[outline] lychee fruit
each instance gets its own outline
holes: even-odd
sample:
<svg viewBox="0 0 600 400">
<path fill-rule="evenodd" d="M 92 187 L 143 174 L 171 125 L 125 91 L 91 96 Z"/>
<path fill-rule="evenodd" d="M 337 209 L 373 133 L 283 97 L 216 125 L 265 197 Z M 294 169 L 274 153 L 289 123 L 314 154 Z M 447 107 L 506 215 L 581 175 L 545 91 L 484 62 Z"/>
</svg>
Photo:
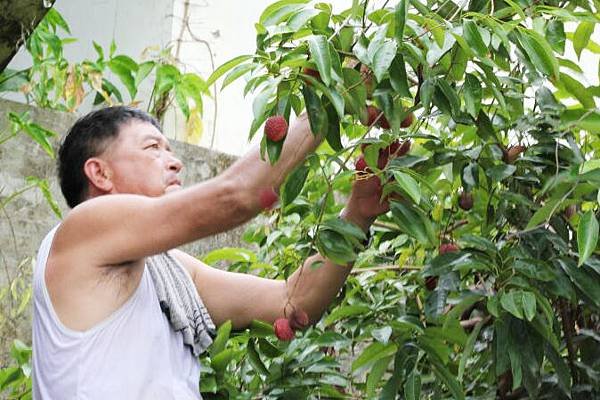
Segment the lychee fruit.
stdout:
<svg viewBox="0 0 600 400">
<path fill-rule="evenodd" d="M 414 120 L 414 115 L 412 112 L 408 114 L 401 123 L 401 128 L 405 128 L 409 127 L 413 124 Z"/>
<path fill-rule="evenodd" d="M 438 281 L 438 277 L 436 276 L 429 276 L 425 278 L 425 284 L 426 288 L 430 291 L 432 291 L 437 287 Z"/>
<path fill-rule="evenodd" d="M 364 157 L 365 156 L 360 156 L 357 160 L 355 164 L 355 170 L 364 172 L 367 170 L 368 166 Z"/>
<path fill-rule="evenodd" d="M 503 161 L 508 164 L 512 164 L 516 161 L 520 154 L 524 152 L 527 148 L 525 146 L 521 145 L 514 145 L 516 146 L 511 146 L 507 149 L 503 150 Z"/>
<path fill-rule="evenodd" d="M 388 163 L 389 159 L 390 152 L 388 147 L 382 149 L 380 149 L 379 152 L 377 167 L 380 169 L 384 169 Z"/>
<path fill-rule="evenodd" d="M 276 204 L 279 199 L 279 197 L 275 190 L 271 187 L 269 188 L 261 188 L 259 195 L 259 202 L 262 209 L 271 209 Z"/>
<path fill-rule="evenodd" d="M 564 211 L 564 215 L 567 220 L 569 220 L 575 215 L 577 211 L 577 206 L 574 204 L 570 204 L 572 205 L 567 206 Z"/>
<path fill-rule="evenodd" d="M 310 322 L 308 315 L 305 311 L 301 310 L 294 310 L 291 315 L 289 321 L 290 321 L 290 325 L 293 330 L 302 330 L 308 327 Z"/>
<path fill-rule="evenodd" d="M 404 155 L 410 150 L 411 144 L 410 140 L 407 140 L 401 143 L 397 140 L 393 142 L 388 146 L 390 156 L 399 157 Z"/>
<path fill-rule="evenodd" d="M 470 211 L 473 206 L 474 201 L 472 193 L 464 191 L 460 195 L 458 203 L 460 208 L 466 211 Z"/>
<path fill-rule="evenodd" d="M 409 140 L 407 140 L 403 142 L 397 154 L 396 155 L 397 157 L 402 156 L 406 154 L 410 151 L 411 147 L 411 141 Z"/>
<path fill-rule="evenodd" d="M 377 107 L 368 104 L 367 109 L 367 113 L 368 117 L 367 121 L 366 126 L 370 126 L 374 124 L 377 119 L 377 126 L 378 126 L 384 129 L 389 129 L 390 127 L 389 123 L 385 116 Z M 381 117 L 378 116 L 381 114 Z"/>
<path fill-rule="evenodd" d="M 453 252 L 458 252 L 459 250 L 459 246 L 454 243 L 444 243 L 439 246 L 439 253 L 440 255 Z"/>
<path fill-rule="evenodd" d="M 363 64 L 362 64 L 360 68 L 360 73 L 364 84 L 366 89 L 367 98 L 371 100 L 374 89 L 373 74 L 373 73 L 369 67 Z"/>
<path fill-rule="evenodd" d="M 279 115 L 269 117 L 266 121 L 264 131 L 268 139 L 274 142 L 278 142 L 282 140 L 286 136 L 288 129 L 288 124 L 286 120 L 283 116 Z"/>
<path fill-rule="evenodd" d="M 290 325 L 290 321 L 286 318 L 279 318 L 275 320 L 273 327 L 276 336 L 279 340 L 286 341 L 291 341 L 295 336 L 294 332 Z"/>
<path fill-rule="evenodd" d="M 316 70 L 312 68 L 308 67 L 303 67 L 302 69 L 302 73 L 306 75 L 310 76 L 318 80 L 321 80 L 320 73 Z M 312 83 L 308 82 L 306 83 L 309 85 Z"/>
</svg>

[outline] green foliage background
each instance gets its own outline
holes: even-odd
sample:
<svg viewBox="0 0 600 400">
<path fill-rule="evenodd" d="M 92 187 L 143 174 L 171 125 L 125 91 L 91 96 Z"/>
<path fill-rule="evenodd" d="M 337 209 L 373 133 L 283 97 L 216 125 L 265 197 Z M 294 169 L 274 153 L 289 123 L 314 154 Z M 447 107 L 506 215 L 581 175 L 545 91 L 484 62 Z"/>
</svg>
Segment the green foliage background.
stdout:
<svg viewBox="0 0 600 400">
<path fill-rule="evenodd" d="M 578 60 L 600 50 L 591 37 L 598 19 L 598 2 L 582 1 L 473 0 L 469 2 L 404 0 L 380 2 L 354 1 L 353 7 L 336 14 L 331 4 L 286 0 L 269 5 L 257 22 L 257 51 L 226 62 L 189 94 L 182 78 L 167 79 L 157 71 L 155 89 L 168 91 L 183 110 L 202 101 L 194 98 L 221 79 L 221 88 L 238 79 L 246 79 L 245 94 L 254 93 L 252 137 L 270 115 L 308 112 L 312 130 L 325 136 L 327 142 L 288 178 L 281 190 L 281 207 L 270 214 L 268 224 L 249 229 L 244 238 L 260 250 L 222 249 L 204 256 L 206 263 L 226 262 L 231 270 L 284 279 L 317 249 L 334 258 L 344 254 L 356 260 L 354 274 L 322 320 L 288 344 L 275 341 L 271 327 L 257 321 L 245 332 L 232 332 L 229 323 L 221 326 L 214 344 L 202 360 L 201 390 L 205 399 L 244 398 L 517 399 L 595 399 L 600 397 L 600 260 L 597 255 L 600 115 L 595 105 L 600 90 L 585 80 Z M 403 195 L 374 226 L 374 244 L 361 254 L 353 254 L 352 237 L 333 223 L 355 176 L 351 160 L 358 156 L 363 143 L 366 162 L 385 184 L 385 192 Z M 99 61 L 77 65 L 98 101 L 123 102 L 94 68 L 114 71 L 134 101 L 135 83 L 146 76 L 147 67 L 111 53 L 107 59 L 99 49 Z M 32 70 L 1 75 L 0 85 L 19 90 L 23 83 L 39 84 L 46 68 L 70 71 L 57 61 L 51 38 L 37 35 L 49 43 L 48 52 L 40 53 Z M 18 344 L 13 351 L 19 366 L 0 370 L 0 391 L 28 385 L 28 349 Z M 378 152 L 395 140 L 412 141 L 411 152 L 378 169 Z M 392 127 L 388 130 L 363 125 L 367 102 L 383 110 Z M 47 106 L 70 109 L 78 101 L 77 92 L 58 85 L 68 79 L 54 80 L 58 101 Z M 274 163 L 279 157 L 281 144 L 262 139 L 263 154 Z M 41 106 L 53 98 L 43 86 L 28 93 Z M 472 193 L 475 205 L 468 211 L 457 204 L 462 193 Z M 457 243 L 459 252 L 438 254 L 442 243 Z M 416 122 L 406 130 L 399 126 L 409 113 L 416 114 Z M 360 70 L 363 64 L 373 72 L 372 84 Z M 307 74 L 306 68 L 318 70 L 320 78 Z M 157 115 L 165 101 L 155 101 Z M 577 58 L 565 55 L 573 48 Z"/>
</svg>

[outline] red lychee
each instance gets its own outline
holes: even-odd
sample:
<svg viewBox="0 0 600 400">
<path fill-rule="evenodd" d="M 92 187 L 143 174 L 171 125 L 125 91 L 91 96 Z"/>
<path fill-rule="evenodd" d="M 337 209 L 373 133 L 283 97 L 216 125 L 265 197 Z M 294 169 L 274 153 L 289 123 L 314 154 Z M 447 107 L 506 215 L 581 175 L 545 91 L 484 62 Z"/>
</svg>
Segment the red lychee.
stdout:
<svg viewBox="0 0 600 400">
<path fill-rule="evenodd" d="M 368 117 L 367 121 L 366 126 L 371 126 L 377 119 L 377 126 L 378 126 L 384 129 L 389 129 L 390 127 L 389 123 L 385 116 L 377 107 L 368 104 L 367 109 L 367 113 Z M 382 113 L 381 117 L 378 116 Z"/>
<path fill-rule="evenodd" d="M 259 202 L 262 209 L 271 209 L 278 201 L 279 197 L 275 190 L 271 187 L 269 188 L 261 188 L 259 195 Z"/>
<path fill-rule="evenodd" d="M 378 158 L 377 167 L 380 169 L 384 169 L 388 163 L 389 159 L 389 155 L 390 155 L 388 146 L 387 148 L 380 149 Z"/>
<path fill-rule="evenodd" d="M 274 142 L 278 142 L 282 140 L 286 136 L 288 129 L 288 124 L 286 120 L 283 116 L 279 115 L 275 115 L 268 118 L 265 124 L 264 131 L 268 139 Z"/>
<path fill-rule="evenodd" d="M 466 211 L 470 211 L 473 206 L 474 201 L 472 193 L 468 192 L 462 192 L 460 196 L 459 201 L 458 203 L 460 208 Z"/>
<path fill-rule="evenodd" d="M 320 81 L 321 80 L 320 73 L 316 70 L 312 68 L 307 67 L 303 67 L 302 69 L 302 73 L 306 75 L 308 75 Z M 311 82 L 307 81 L 307 85 L 311 85 Z"/>
<path fill-rule="evenodd" d="M 503 151 L 503 161 L 508 164 L 512 164 L 516 161 L 520 154 L 524 152 L 527 148 L 525 146 L 521 145 L 514 145 L 516 146 L 511 146 L 507 149 Z"/>
<path fill-rule="evenodd" d="M 291 327 L 289 319 L 283 318 L 278 318 L 274 323 L 273 327 L 275 332 L 276 337 L 280 340 L 285 341 L 291 341 L 295 337 L 294 332 Z"/>
<path fill-rule="evenodd" d="M 459 246 L 454 243 L 444 243 L 439 246 L 439 253 L 440 255 L 453 252 L 458 252 L 459 250 Z"/>
<path fill-rule="evenodd" d="M 401 123 L 401 128 L 405 128 L 409 127 L 413 124 L 414 120 L 414 115 L 412 112 L 408 114 Z"/>
<path fill-rule="evenodd" d="M 438 277 L 436 276 L 429 276 L 425 278 L 425 285 L 428 290 L 432 291 L 437 287 L 438 281 Z"/>
<path fill-rule="evenodd" d="M 367 170 L 368 166 L 364 157 L 365 156 L 360 156 L 357 160 L 355 164 L 355 170 L 358 171 L 363 171 L 363 172 Z"/>
<path fill-rule="evenodd" d="M 397 154 L 395 155 L 398 157 L 402 156 L 406 154 L 410 151 L 411 147 L 411 141 L 409 140 L 407 140 L 403 142 Z"/>
</svg>

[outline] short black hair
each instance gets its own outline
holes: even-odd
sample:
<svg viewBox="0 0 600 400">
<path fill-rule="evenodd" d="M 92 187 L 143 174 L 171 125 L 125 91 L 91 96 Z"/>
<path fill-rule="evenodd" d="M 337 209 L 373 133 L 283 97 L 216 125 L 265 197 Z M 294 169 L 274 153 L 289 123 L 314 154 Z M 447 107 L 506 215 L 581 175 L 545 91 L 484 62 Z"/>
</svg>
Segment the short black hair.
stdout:
<svg viewBox="0 0 600 400">
<path fill-rule="evenodd" d="M 77 120 L 64 138 L 60 146 L 58 154 L 58 174 L 61 190 L 69 207 L 73 208 L 85 200 L 88 194 L 88 181 L 83 168 L 86 161 L 90 158 L 100 155 L 112 141 L 117 138 L 121 127 L 132 120 L 136 120 L 150 123 L 161 131 L 158 121 L 146 112 L 128 106 L 114 106 L 93 111 Z"/>
</svg>

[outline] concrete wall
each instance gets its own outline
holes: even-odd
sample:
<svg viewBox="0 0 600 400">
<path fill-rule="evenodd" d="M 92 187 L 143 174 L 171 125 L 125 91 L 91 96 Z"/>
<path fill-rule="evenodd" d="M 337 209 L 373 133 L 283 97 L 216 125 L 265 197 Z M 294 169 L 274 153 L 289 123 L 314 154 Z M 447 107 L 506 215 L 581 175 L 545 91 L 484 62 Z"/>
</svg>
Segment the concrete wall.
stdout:
<svg viewBox="0 0 600 400">
<path fill-rule="evenodd" d="M 0 217 L 0 268 L 13 268 L 22 258 L 34 255 L 42 238 L 59 220 L 51 211 L 39 190 L 35 189 L 26 192 L 7 205 L 6 210 Z M 25 134 L 21 134 L 0 146 L 0 204 L 11 193 L 25 186 L 24 177 L 35 176 L 48 180 L 53 194 L 64 213 L 68 212 L 55 176 L 55 162 Z M 184 164 L 182 175 L 184 184 L 188 185 L 208 179 L 218 174 L 234 161 L 235 157 L 180 142 L 172 141 L 172 147 Z M 8 112 L 21 113 L 27 111 L 35 122 L 60 134 L 64 133 L 75 121 L 76 115 L 44 110 L 0 99 L 0 132 L 8 132 L 9 128 L 7 120 Z M 243 227 L 229 232 L 204 239 L 184 247 L 192 254 L 199 255 L 216 248 L 227 246 L 241 246 L 240 236 L 243 232 Z"/>
</svg>

